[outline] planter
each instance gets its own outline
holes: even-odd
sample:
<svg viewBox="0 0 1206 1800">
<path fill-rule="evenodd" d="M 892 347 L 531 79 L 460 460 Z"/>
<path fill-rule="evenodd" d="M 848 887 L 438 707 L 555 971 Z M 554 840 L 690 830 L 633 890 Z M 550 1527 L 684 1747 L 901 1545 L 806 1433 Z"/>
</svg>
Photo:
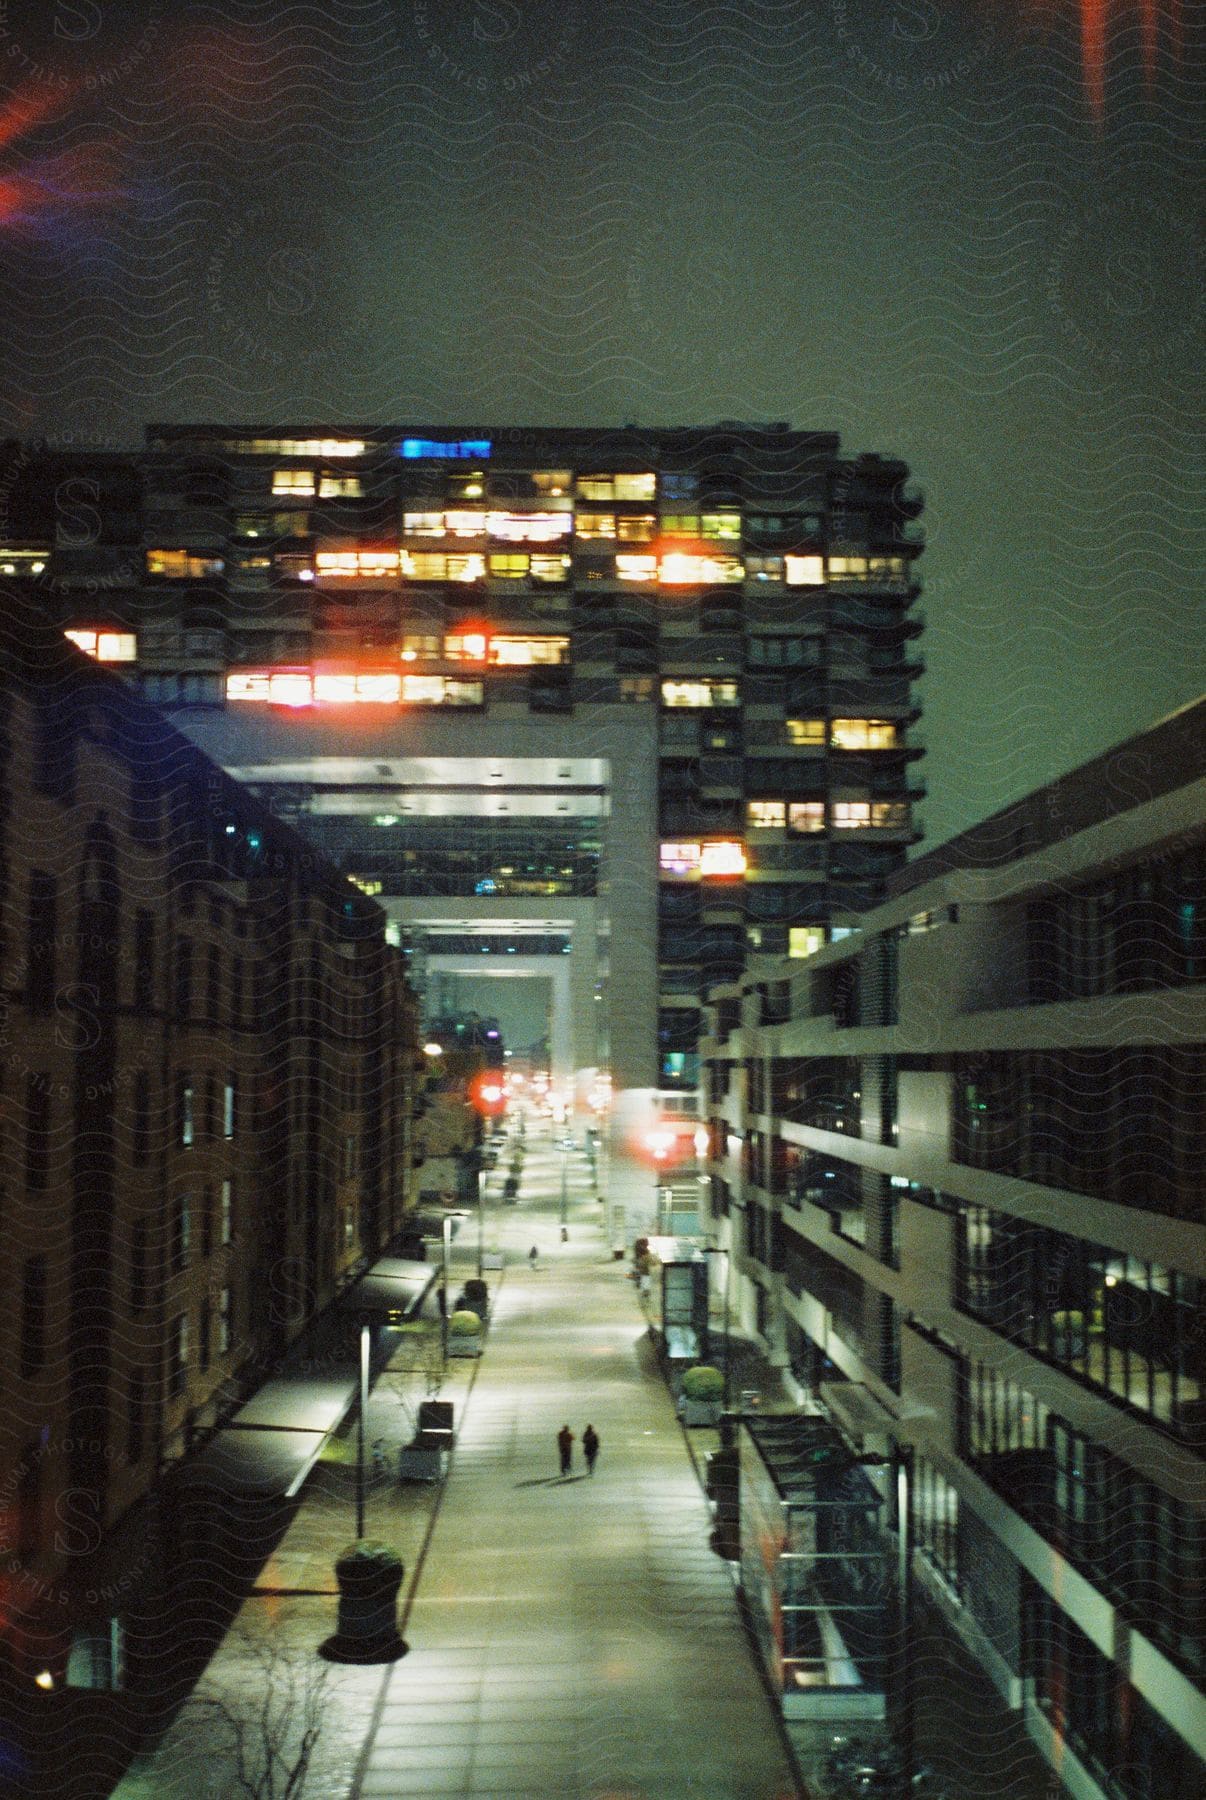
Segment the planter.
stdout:
<svg viewBox="0 0 1206 1800">
<path fill-rule="evenodd" d="M 339 1590 L 337 1632 L 322 1648 L 329 1660 L 348 1662 L 371 1662 L 396 1660 L 407 1649 L 397 1632 L 397 1599 L 404 1575 L 404 1562 L 388 1545 L 372 1540 L 360 1540 L 348 1546 L 336 1561 L 335 1572 Z"/>
<path fill-rule="evenodd" d="M 448 1337 L 448 1357 L 476 1357 L 480 1355 L 483 1347 L 484 1333 L 480 1331 L 474 1333 L 464 1333 Z"/>
<path fill-rule="evenodd" d="M 723 1402 L 719 1400 L 694 1400 L 683 1395 L 678 1404 L 678 1414 L 681 1424 L 690 1427 L 698 1426 L 715 1428 L 719 1426 L 723 1409 Z"/>
</svg>

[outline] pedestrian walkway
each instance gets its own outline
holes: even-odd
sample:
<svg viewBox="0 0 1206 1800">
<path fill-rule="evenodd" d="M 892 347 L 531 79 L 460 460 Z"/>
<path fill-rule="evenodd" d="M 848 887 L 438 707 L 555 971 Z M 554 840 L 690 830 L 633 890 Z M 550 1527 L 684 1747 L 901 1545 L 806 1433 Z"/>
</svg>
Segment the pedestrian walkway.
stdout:
<svg viewBox="0 0 1206 1800">
<path fill-rule="evenodd" d="M 410 1653 L 384 1673 L 350 1799 L 449 1795 L 486 1800 L 787 1800 L 799 1793 L 785 1743 L 740 1622 L 729 1567 L 708 1548 L 710 1516 L 624 1266 L 610 1259 L 578 1156 L 569 1185 L 569 1243 L 559 1234 L 561 1161 L 551 1149 L 531 1143 L 519 1207 L 491 1221 L 508 1254 L 486 1351 L 461 1417 L 451 1475 L 403 1625 Z M 559 1478 L 556 1432 L 568 1420 L 576 1438 L 570 1478 Z M 602 1440 L 595 1477 L 587 1479 L 580 1437 L 590 1421 Z M 525 1252 L 536 1241 L 540 1266 L 531 1270 Z"/>
</svg>

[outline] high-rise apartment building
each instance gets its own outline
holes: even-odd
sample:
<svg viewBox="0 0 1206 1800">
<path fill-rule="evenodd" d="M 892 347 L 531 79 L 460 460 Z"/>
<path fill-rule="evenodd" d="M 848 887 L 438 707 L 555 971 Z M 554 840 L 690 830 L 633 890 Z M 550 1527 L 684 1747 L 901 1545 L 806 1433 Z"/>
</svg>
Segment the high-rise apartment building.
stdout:
<svg viewBox="0 0 1206 1800">
<path fill-rule="evenodd" d="M 0 488 L 0 567 L 37 585 L 77 643 L 125 672 L 201 746 L 287 817 L 386 908 L 421 985 L 439 972 L 539 975 L 551 983 L 551 1053 L 556 1075 L 605 1068 L 615 1090 L 695 1090 L 701 1003 L 710 985 L 739 976 L 749 955 L 803 954 L 825 940 L 832 913 L 873 904 L 915 840 L 915 694 L 920 499 L 900 461 L 841 455 L 836 435 L 733 423 L 703 428 L 548 429 L 465 427 L 245 429 L 212 425 L 152 425 L 142 455 L 37 457 L 16 450 Z"/>
<path fill-rule="evenodd" d="M 1200 1789 L 1206 1760 L 1206 1360 L 1202 1175 L 1206 1133 L 1206 700 L 1021 801 L 913 864 L 848 939 L 719 994 L 704 1050 L 713 1225 L 734 1311 L 794 1381 L 801 1401 L 826 1411 L 860 1446 L 910 1468 L 914 1573 L 1009 1700 L 1067 1792 L 1082 1800 L 1146 1800 Z M 836 1630 L 820 1564 L 782 1618 Z M 816 1650 L 785 1645 L 785 1698 L 806 1692 L 794 1679 Z M 835 1653 L 826 1667 L 855 1689 L 859 1670 Z"/>
</svg>

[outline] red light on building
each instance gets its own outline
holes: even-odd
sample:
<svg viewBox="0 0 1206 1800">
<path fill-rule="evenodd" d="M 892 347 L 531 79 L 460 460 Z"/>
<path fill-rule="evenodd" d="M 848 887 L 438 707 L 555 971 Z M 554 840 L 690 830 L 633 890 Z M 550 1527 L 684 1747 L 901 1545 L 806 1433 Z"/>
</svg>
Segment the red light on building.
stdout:
<svg viewBox="0 0 1206 1800">
<path fill-rule="evenodd" d="M 506 1087 L 502 1078 L 492 1071 L 484 1071 L 473 1077 L 469 1085 L 469 1097 L 474 1108 L 484 1117 L 496 1117 L 502 1114 L 506 1105 Z"/>
</svg>

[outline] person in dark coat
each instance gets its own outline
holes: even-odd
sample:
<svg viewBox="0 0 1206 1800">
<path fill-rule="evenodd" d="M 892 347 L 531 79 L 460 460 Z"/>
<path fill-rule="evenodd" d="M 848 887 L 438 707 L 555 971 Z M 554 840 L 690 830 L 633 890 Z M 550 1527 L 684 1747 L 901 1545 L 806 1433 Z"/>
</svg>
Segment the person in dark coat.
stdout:
<svg viewBox="0 0 1206 1800">
<path fill-rule="evenodd" d="M 585 1429 L 582 1440 L 584 1454 L 589 1474 L 593 1476 L 594 1468 L 600 1445 L 600 1439 L 592 1424 L 588 1424 Z"/>
<path fill-rule="evenodd" d="M 562 1426 L 557 1435 L 557 1442 L 560 1464 L 560 1472 L 562 1476 L 569 1475 L 571 1468 L 572 1447 L 574 1440 L 574 1435 L 567 1423 Z"/>
</svg>

